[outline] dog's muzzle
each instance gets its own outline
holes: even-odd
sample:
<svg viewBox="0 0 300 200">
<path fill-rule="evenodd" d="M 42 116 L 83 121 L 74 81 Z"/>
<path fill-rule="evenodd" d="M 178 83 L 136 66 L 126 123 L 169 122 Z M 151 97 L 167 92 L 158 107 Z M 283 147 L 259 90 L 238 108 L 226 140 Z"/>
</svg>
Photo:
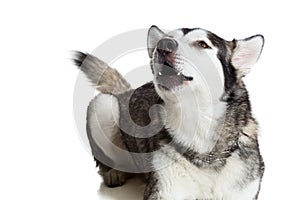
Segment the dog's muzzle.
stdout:
<svg viewBox="0 0 300 200">
<path fill-rule="evenodd" d="M 166 38 L 161 40 L 160 40 L 157 45 L 157 50 L 159 54 L 166 56 L 176 51 L 178 47 L 178 43 L 174 40 L 172 39 Z"/>
<path fill-rule="evenodd" d="M 175 64 L 174 55 L 178 48 L 178 44 L 175 40 L 167 38 L 163 38 L 165 39 L 160 40 L 157 45 L 157 61 L 154 65 L 158 71 L 157 75 L 156 80 L 159 86 L 165 89 L 171 89 L 177 86 L 178 86 L 182 85 L 184 81 L 192 81 L 193 77 L 186 76 L 182 74 L 182 71 L 177 68 Z"/>
</svg>

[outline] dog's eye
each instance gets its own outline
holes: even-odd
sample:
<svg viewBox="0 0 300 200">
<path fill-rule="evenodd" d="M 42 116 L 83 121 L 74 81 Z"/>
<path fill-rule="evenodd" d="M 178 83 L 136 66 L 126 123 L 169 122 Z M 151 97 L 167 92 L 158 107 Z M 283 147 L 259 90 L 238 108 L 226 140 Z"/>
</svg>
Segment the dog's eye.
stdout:
<svg viewBox="0 0 300 200">
<path fill-rule="evenodd" d="M 201 40 L 202 41 L 197 41 L 197 44 L 201 47 L 206 49 L 207 48 L 211 48 L 205 43 L 207 42 L 205 42 Z"/>
</svg>

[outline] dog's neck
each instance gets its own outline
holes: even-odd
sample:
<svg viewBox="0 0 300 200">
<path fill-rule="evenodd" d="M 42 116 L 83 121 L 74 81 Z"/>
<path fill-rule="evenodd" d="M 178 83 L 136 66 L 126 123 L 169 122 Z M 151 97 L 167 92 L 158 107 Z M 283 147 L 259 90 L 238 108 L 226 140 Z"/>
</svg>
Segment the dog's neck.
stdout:
<svg viewBox="0 0 300 200">
<path fill-rule="evenodd" d="M 181 93 L 176 93 L 176 98 L 172 98 L 164 99 L 164 123 L 170 134 L 175 142 L 180 144 L 201 154 L 211 151 L 214 147 L 218 139 L 219 135 L 219 131 L 218 131 L 222 124 L 222 119 L 224 119 L 226 108 L 226 103 L 218 100 L 208 100 L 209 98 L 204 96 L 199 92 L 195 92 L 191 93 L 185 91 Z"/>
</svg>

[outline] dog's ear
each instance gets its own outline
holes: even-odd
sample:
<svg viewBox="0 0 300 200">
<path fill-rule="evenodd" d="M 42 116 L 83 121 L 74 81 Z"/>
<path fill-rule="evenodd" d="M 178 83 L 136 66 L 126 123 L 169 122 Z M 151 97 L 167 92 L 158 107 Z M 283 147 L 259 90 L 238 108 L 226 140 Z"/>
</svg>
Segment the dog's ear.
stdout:
<svg viewBox="0 0 300 200">
<path fill-rule="evenodd" d="M 154 26 L 151 26 L 148 32 L 147 43 L 148 53 L 150 58 L 152 58 L 153 52 L 159 40 L 164 36 L 164 32 L 160 30 L 157 26 L 153 25 Z"/>
<path fill-rule="evenodd" d="M 264 43 L 264 37 L 261 35 L 255 35 L 248 38 L 241 40 L 232 40 L 235 44 L 232 55 L 231 60 L 232 65 L 234 66 L 237 71 L 238 80 L 248 74 L 252 66 L 256 63 L 260 56 Z"/>
</svg>

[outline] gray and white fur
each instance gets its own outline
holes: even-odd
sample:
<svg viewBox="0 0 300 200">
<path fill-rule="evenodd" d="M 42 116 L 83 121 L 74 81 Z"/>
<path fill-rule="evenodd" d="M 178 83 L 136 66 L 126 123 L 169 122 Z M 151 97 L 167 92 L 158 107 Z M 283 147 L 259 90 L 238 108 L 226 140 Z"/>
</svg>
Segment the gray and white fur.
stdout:
<svg viewBox="0 0 300 200">
<path fill-rule="evenodd" d="M 121 185 L 136 172 L 144 174 L 147 185 L 144 194 L 144 199 L 190 200 L 201 199 L 257 199 L 264 170 L 264 164 L 260 153 L 257 135 L 258 125 L 251 112 L 251 107 L 247 90 L 243 82 L 243 78 L 258 59 L 263 48 L 264 40 L 263 35 L 257 35 L 241 40 L 227 41 L 208 31 L 200 28 L 190 29 L 184 28 L 165 33 L 153 25 L 149 30 L 148 37 L 148 51 L 151 62 L 151 67 L 154 77 L 153 81 L 135 89 L 131 89 L 130 84 L 116 71 L 92 55 L 76 52 L 74 58 L 75 63 L 85 74 L 101 93 L 92 100 L 88 108 L 87 119 L 87 133 L 94 157 L 106 184 L 112 187 Z M 141 152 L 147 157 L 140 157 Z"/>
</svg>

